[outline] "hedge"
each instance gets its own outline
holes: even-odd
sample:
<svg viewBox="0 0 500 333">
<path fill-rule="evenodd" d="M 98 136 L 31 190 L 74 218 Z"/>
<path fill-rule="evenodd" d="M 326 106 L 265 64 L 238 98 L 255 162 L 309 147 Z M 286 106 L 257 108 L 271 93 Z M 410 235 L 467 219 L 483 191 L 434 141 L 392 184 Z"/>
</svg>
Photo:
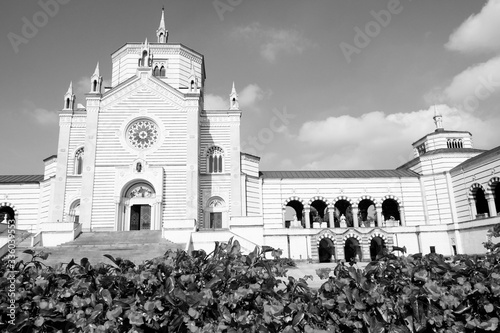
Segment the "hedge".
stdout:
<svg viewBox="0 0 500 333">
<path fill-rule="evenodd" d="M 26 251 L 32 255 L 32 261 L 18 261 L 12 272 L 3 261 L 0 268 L 0 287 L 6 291 L 11 282 L 15 282 L 15 294 L 1 293 L 0 298 L 0 331 L 5 332 L 309 332 L 402 332 L 494 332 L 499 330 L 500 306 L 500 245 L 489 242 L 484 245 L 490 250 L 486 256 L 457 256 L 449 263 L 442 255 L 432 254 L 423 256 L 419 254 L 397 257 L 387 251 L 380 260 L 368 264 L 364 270 L 342 264 L 337 265 L 332 271 L 318 270 L 318 275 L 326 280 L 318 290 L 309 289 L 306 279 L 286 277 L 286 261 L 264 259 L 267 252 L 278 258 L 281 251 L 268 247 L 257 248 L 251 253 L 243 256 L 238 242 L 231 240 L 227 243 L 216 243 L 214 252 L 193 251 L 190 255 L 183 251 L 167 251 L 164 255 L 136 266 L 132 262 L 106 255 L 110 262 L 93 265 L 84 259 L 78 264 L 72 261 L 67 266 L 47 267 L 42 262 L 49 254 Z M 14 321 L 9 316 L 11 295 L 16 303 Z M 491 237 L 499 237 L 500 224 L 490 231 Z"/>
</svg>

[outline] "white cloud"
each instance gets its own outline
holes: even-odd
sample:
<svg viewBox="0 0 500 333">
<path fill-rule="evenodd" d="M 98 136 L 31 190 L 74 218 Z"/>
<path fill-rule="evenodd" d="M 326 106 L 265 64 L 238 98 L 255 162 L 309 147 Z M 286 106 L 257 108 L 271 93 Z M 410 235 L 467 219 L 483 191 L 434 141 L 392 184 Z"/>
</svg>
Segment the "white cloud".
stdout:
<svg viewBox="0 0 500 333">
<path fill-rule="evenodd" d="M 493 52 L 500 50 L 500 0 L 489 0 L 478 14 L 472 15 L 457 28 L 451 35 L 448 42 L 445 46 L 450 50 L 466 53 Z"/>
<path fill-rule="evenodd" d="M 244 38 L 258 43 L 260 49 L 260 53 L 263 58 L 270 62 L 275 62 L 278 56 L 282 54 L 302 54 L 306 48 L 311 46 L 313 44 L 298 31 L 293 29 L 279 29 L 262 27 L 257 21 L 247 26 L 236 28 L 233 32 L 233 36 L 237 38 Z"/>
<path fill-rule="evenodd" d="M 500 56 L 491 59 L 486 62 L 474 65 L 461 72 L 453 78 L 449 86 L 444 89 L 444 94 L 448 101 L 455 105 L 458 105 L 468 111 L 472 111 L 483 101 L 500 92 Z"/>
<path fill-rule="evenodd" d="M 229 100 L 217 95 L 211 94 L 206 94 L 204 97 L 204 108 L 207 110 L 225 110 L 229 109 Z"/>
<path fill-rule="evenodd" d="M 36 107 L 34 103 L 29 101 L 23 101 L 22 112 L 31 118 L 36 120 L 39 124 L 44 125 L 48 125 L 57 124 L 59 119 L 58 113 L 54 111 L 50 111 L 45 109 Z"/>
<path fill-rule="evenodd" d="M 393 169 L 405 163 L 413 158 L 411 144 L 417 140 L 435 129 L 433 121 L 434 107 L 425 110 L 421 110 L 408 113 L 387 114 L 377 111 L 364 114 L 358 118 L 347 115 L 336 117 L 332 117 L 319 121 L 311 121 L 304 124 L 299 131 L 298 140 L 305 144 L 304 152 L 301 156 L 303 163 L 303 169 L 365 169 L 384 168 Z M 500 142 L 500 133 L 496 128 L 499 120 L 481 119 L 470 113 L 444 105 L 437 106 L 443 116 L 445 128 L 449 130 L 464 130 L 472 132 L 476 148 L 491 148 L 491 142 Z M 313 152 L 324 152 L 318 158 Z"/>
<path fill-rule="evenodd" d="M 265 95 L 264 91 L 257 85 L 255 84 L 250 84 L 247 86 L 238 94 L 240 106 L 242 108 L 246 108 L 255 106 L 255 104 L 263 99 L 264 99 Z"/>
</svg>

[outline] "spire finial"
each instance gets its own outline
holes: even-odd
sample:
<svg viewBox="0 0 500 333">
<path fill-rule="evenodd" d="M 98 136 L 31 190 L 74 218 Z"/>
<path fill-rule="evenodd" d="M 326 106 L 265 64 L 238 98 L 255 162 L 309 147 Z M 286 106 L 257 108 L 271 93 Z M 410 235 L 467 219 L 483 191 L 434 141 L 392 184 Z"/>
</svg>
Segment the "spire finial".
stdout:
<svg viewBox="0 0 500 333">
<path fill-rule="evenodd" d="M 157 34 L 157 42 L 160 43 L 167 43 L 168 41 L 168 29 L 167 31 L 165 25 L 164 10 L 164 6 L 162 6 L 162 10 L 160 23 L 158 28 L 156 32 Z"/>
<path fill-rule="evenodd" d="M 230 95 L 230 110 L 239 110 L 239 106 L 238 95 L 235 88 L 235 84 L 233 80 L 233 82 L 232 89 Z"/>
<path fill-rule="evenodd" d="M 66 94 L 73 95 L 73 85 L 71 80 Z"/>
<path fill-rule="evenodd" d="M 95 69 L 94 74 L 94 75 L 99 76 L 100 76 L 99 66 L 99 62 L 98 61 Z"/>
<path fill-rule="evenodd" d="M 442 131 L 444 130 L 442 120 L 443 117 L 442 116 L 438 111 L 436 107 L 436 105 L 434 105 L 434 117 L 433 117 L 436 128 L 436 131 Z"/>
</svg>

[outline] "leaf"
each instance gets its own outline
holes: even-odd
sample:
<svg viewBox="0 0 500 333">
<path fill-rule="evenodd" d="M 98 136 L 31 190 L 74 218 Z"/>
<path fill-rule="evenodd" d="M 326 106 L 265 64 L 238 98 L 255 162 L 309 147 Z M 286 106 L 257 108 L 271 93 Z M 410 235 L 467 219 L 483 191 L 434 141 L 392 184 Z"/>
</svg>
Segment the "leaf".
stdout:
<svg viewBox="0 0 500 333">
<path fill-rule="evenodd" d="M 102 296 L 104 300 L 108 305 L 109 306 L 111 306 L 113 299 L 111 295 L 111 294 L 108 289 L 103 289 L 101 293 Z"/>
<path fill-rule="evenodd" d="M 27 249 L 22 252 L 25 253 L 29 254 L 33 256 L 35 252 L 34 251 L 30 249 Z"/>
<path fill-rule="evenodd" d="M 303 319 L 305 315 L 303 311 L 299 311 L 294 317 L 292 322 L 292 326 L 295 326 L 299 324 L 302 319 Z"/>
<path fill-rule="evenodd" d="M 495 317 L 490 319 L 486 322 L 482 322 L 479 327 L 487 331 L 496 331 L 498 327 L 499 319 Z"/>
<path fill-rule="evenodd" d="M 73 266 L 77 265 L 72 258 L 71 260 L 66 267 L 66 272 L 69 273 L 72 267 L 75 267 Z"/>
</svg>

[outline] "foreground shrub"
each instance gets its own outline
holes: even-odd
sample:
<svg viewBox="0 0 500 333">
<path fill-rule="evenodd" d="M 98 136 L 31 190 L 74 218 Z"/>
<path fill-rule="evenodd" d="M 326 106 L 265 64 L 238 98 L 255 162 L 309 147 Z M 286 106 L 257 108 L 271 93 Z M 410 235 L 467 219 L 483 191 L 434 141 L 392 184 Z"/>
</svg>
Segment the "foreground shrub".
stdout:
<svg viewBox="0 0 500 333">
<path fill-rule="evenodd" d="M 190 256 L 183 251 L 171 252 L 138 266 L 129 261 L 108 257 L 111 263 L 92 266 L 86 260 L 55 269 L 44 266 L 40 259 L 46 258 L 45 254 L 34 254 L 31 262 L 18 262 L 14 273 L 16 288 L 16 316 L 14 324 L 8 324 L 7 307 L 10 301 L 5 293 L 0 295 L 1 328 L 6 332 L 317 332 L 497 332 L 500 315 L 500 259 L 498 246 L 483 258 L 461 257 L 449 264 L 439 255 L 397 257 L 388 253 L 379 261 L 370 263 L 365 270 L 339 265 L 333 270 L 332 278 L 326 269 L 318 273 L 329 279 L 317 290 L 311 290 L 304 279 L 285 278 L 286 271 L 281 260 L 265 260 L 265 253 L 271 253 L 277 258 L 281 252 L 268 247 L 258 248 L 248 255 L 242 255 L 237 241 L 230 241 L 226 244 L 216 244 L 214 251 L 208 255 L 203 251 L 194 251 Z M 6 268 L 2 265 L 0 287 L 6 290 L 7 283 Z"/>
</svg>

